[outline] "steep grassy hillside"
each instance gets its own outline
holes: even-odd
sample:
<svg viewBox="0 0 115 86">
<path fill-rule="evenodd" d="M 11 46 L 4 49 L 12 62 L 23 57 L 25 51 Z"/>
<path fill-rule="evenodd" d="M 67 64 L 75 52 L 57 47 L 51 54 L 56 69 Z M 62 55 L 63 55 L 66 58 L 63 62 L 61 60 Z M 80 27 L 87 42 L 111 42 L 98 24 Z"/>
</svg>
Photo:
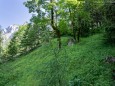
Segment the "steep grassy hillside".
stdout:
<svg viewBox="0 0 115 86">
<path fill-rule="evenodd" d="M 66 46 L 67 44 L 67 39 L 66 37 L 62 38 L 63 44 L 63 46 L 59 53 L 58 50 L 56 47 L 56 40 L 53 40 L 52 45 L 46 44 L 48 45 L 44 45 L 36 50 L 30 53 L 29 54 L 16 59 L 15 61 L 11 61 L 0 65 L 0 86 L 50 86 L 52 85 L 47 85 L 45 84 L 51 81 L 49 80 L 52 80 L 52 84 L 53 82 L 54 84 L 53 79 L 56 83 L 55 78 L 56 80 L 56 75 L 60 75 L 63 85 L 61 86 L 67 86 L 72 83 L 73 83 L 75 77 L 76 78 L 77 77 L 78 82 L 82 84 L 82 86 L 111 86 L 113 83 L 112 78 L 112 74 L 111 69 L 112 71 L 112 65 L 106 63 L 102 61 L 100 61 L 108 56 L 115 56 L 115 47 L 111 46 L 104 45 L 102 39 L 102 35 L 98 34 L 90 37 L 81 39 L 81 42 L 75 45 L 71 46 Z M 50 77 L 54 75 L 55 76 L 54 78 Z M 50 72 L 53 71 L 54 73 Z"/>
</svg>

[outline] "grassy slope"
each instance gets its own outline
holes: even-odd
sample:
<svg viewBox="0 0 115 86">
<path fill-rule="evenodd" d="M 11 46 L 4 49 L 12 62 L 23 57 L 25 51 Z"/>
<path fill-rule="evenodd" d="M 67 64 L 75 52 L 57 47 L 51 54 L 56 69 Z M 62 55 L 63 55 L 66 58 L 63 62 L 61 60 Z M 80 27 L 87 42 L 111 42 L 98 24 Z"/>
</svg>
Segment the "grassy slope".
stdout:
<svg viewBox="0 0 115 86">
<path fill-rule="evenodd" d="M 65 46 L 66 44 L 66 38 L 63 38 L 63 48 L 59 57 L 63 58 L 66 55 L 64 54 L 65 52 L 68 59 L 68 63 L 66 67 L 66 69 L 68 69 L 66 78 L 68 82 L 76 75 L 78 76 L 78 78 L 86 84 L 87 82 L 87 86 L 110 86 L 111 81 L 111 69 L 110 65 L 106 64 L 100 62 L 100 59 L 104 58 L 111 55 L 115 56 L 115 47 L 108 46 L 104 46 L 102 40 L 101 41 L 102 37 L 103 36 L 98 34 L 87 38 L 83 38 L 80 43 L 72 46 Z M 44 67 L 45 63 L 50 62 L 50 60 L 54 57 L 53 50 L 54 49 L 56 45 L 56 41 L 53 42 L 53 47 L 52 47 L 49 45 L 44 45 L 36 50 L 25 56 L 23 56 L 12 62 L 10 62 L 0 65 L 0 86 L 39 86 L 39 77 L 38 71 L 42 70 L 46 70 Z"/>
</svg>

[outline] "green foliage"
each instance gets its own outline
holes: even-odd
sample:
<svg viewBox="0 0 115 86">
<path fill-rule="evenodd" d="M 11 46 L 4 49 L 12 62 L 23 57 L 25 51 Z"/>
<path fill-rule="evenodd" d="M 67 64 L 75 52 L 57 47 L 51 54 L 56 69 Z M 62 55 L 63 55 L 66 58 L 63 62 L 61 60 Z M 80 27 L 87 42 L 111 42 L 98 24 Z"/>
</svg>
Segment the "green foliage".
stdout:
<svg viewBox="0 0 115 86">
<path fill-rule="evenodd" d="M 55 32 L 55 36 L 60 38 L 58 33 L 59 31 L 61 35 L 69 35 L 73 36 L 74 40 L 78 41 L 79 43 L 80 37 L 85 37 L 90 35 L 91 34 L 97 33 L 103 30 L 100 30 L 104 20 L 105 14 L 107 14 L 106 12 L 112 13 L 111 12 L 114 10 L 109 7 L 110 6 L 110 4 L 106 6 L 106 2 L 102 0 L 96 0 L 98 1 L 92 0 L 57 0 L 51 0 L 47 1 L 43 0 L 42 1 L 36 0 L 31 0 L 33 1 L 29 1 L 25 2 L 25 6 L 29 9 L 29 12 L 35 12 L 39 13 L 37 15 L 32 17 L 31 22 L 35 24 L 39 25 L 40 28 L 45 28 L 50 24 Z M 111 18 L 110 17 L 110 15 L 106 15 L 108 17 L 107 19 Z M 114 21 L 113 18 L 112 18 L 109 20 Z M 111 5 L 113 8 L 114 8 L 114 5 Z M 106 7 L 108 9 L 103 9 Z M 109 9 L 112 11 L 107 11 Z M 54 24 L 51 24 L 51 20 L 52 22 Z M 96 29 L 96 28 L 100 28 L 100 29 Z M 113 14 L 114 13 L 110 14 L 113 15 Z M 51 12 L 52 10 L 52 14 Z"/>
<path fill-rule="evenodd" d="M 11 38 L 10 42 L 5 52 L 4 53 L 3 58 L 4 60 L 15 59 L 13 58 L 21 54 L 22 48 L 20 47 L 22 38 L 23 38 L 24 32 L 25 28 L 26 30 L 27 25 L 24 25 L 20 26 L 18 31 L 17 32 L 13 34 L 13 38 Z"/>
<path fill-rule="evenodd" d="M 0 56 L 1 58 L 2 50 L 2 38 L 1 34 L 2 34 L 0 29 Z"/>
<path fill-rule="evenodd" d="M 105 28 L 105 33 L 104 33 L 106 41 L 111 43 L 115 44 L 115 33 L 114 35 L 115 31 L 115 25 L 114 20 L 115 22 L 114 11 L 115 13 L 114 9 L 115 7 L 114 3 L 110 3 L 106 4 L 105 2 L 103 13 L 104 12 L 105 17 L 104 18 L 105 22 L 104 20 Z"/>
<path fill-rule="evenodd" d="M 27 47 L 29 46 L 29 42 L 28 33 L 28 29 L 27 29 L 23 32 L 25 32 L 23 35 L 23 36 L 21 40 L 21 45 L 20 45 L 23 50 L 27 51 Z M 22 50 L 22 52 L 23 52 L 23 51 Z"/>
<path fill-rule="evenodd" d="M 28 51 L 34 48 L 39 45 L 39 32 L 38 27 L 34 26 L 36 25 L 32 26 L 28 25 L 27 28 L 28 29 L 25 29 L 23 36 L 23 38 L 21 40 L 21 44 L 20 45 L 23 50 L 24 51 Z"/>
<path fill-rule="evenodd" d="M 2 29 L 0 25 L 0 59 L 1 61 L 2 53 L 2 40 L 3 42 L 2 33 Z M 1 63 L 1 62 L 0 61 L 0 63 Z"/>
<path fill-rule="evenodd" d="M 110 21 L 114 23 L 114 7 L 114 3 L 112 3 L 112 0 L 108 2 L 109 1 L 103 0 L 96 0 L 98 1 L 92 0 L 48 0 L 50 1 L 42 0 L 31 0 L 33 1 L 29 1 L 25 2 L 25 6 L 29 9 L 29 12 L 34 12 L 38 13 L 37 15 L 32 17 L 31 22 L 39 25 L 39 27 L 43 29 L 45 27 L 50 24 L 52 26 L 51 21 L 53 21 L 53 27 L 52 27 L 54 31 L 56 32 L 55 35 L 60 35 L 56 33 L 58 33 L 60 30 L 61 35 L 68 35 L 68 34 L 73 36 L 74 40 L 75 40 L 79 41 L 80 37 L 85 37 L 90 35 L 91 34 L 97 33 L 101 31 L 101 26 L 105 23 L 102 21 L 105 21 L 104 17 L 106 17 L 107 21 Z M 51 9 L 52 11 L 54 13 L 51 13 Z M 52 14 L 52 19 L 51 17 Z M 112 15 L 113 17 L 111 17 Z M 55 25 L 55 29 L 54 27 Z M 59 36 L 55 36 L 57 37 Z M 99 29 L 96 29 L 97 28 Z"/>
<path fill-rule="evenodd" d="M 89 31 L 91 19 L 90 14 L 87 12 L 82 10 L 78 12 L 77 17 L 78 23 L 77 24 L 77 28 L 81 28 L 80 31 L 81 36 L 88 36 L 90 34 Z"/>
<path fill-rule="evenodd" d="M 16 33 L 13 38 L 11 40 L 9 45 L 8 46 L 8 51 L 7 51 L 10 58 L 8 59 L 13 59 L 13 58 L 17 53 L 17 48 L 16 39 L 15 35 L 16 37 Z"/>
<path fill-rule="evenodd" d="M 66 21 L 62 20 L 60 20 L 59 25 L 58 24 L 59 28 L 60 32 L 61 30 L 61 35 L 68 35 L 69 33 L 69 29 Z"/>
<path fill-rule="evenodd" d="M 112 26 L 107 26 L 105 29 L 105 35 L 104 35 L 107 42 L 114 43 L 115 43 L 115 26 L 114 26 L 110 25 Z"/>
</svg>

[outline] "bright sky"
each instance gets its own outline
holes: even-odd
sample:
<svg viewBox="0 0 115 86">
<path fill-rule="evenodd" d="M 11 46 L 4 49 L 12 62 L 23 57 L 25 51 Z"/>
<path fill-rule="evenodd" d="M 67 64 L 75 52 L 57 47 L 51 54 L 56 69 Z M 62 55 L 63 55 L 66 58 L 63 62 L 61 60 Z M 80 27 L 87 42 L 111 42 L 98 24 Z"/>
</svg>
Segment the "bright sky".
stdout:
<svg viewBox="0 0 115 86">
<path fill-rule="evenodd" d="M 2 28 L 5 28 L 9 26 L 10 25 L 15 24 L 19 24 L 20 25 L 26 22 L 27 20 L 28 22 L 31 17 L 31 14 L 29 14 L 28 9 L 29 8 L 26 8 L 23 4 L 24 1 L 28 1 L 26 0 L 0 0 L 0 26 L 1 24 Z"/>
</svg>

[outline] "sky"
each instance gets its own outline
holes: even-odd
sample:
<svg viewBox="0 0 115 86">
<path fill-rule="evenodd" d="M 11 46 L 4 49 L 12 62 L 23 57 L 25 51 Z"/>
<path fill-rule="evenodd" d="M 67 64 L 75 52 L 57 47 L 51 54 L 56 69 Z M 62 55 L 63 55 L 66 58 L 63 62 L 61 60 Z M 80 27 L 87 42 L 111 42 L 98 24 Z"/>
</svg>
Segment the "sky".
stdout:
<svg viewBox="0 0 115 86">
<path fill-rule="evenodd" d="M 21 25 L 24 24 L 27 20 L 28 22 L 31 17 L 31 14 L 29 13 L 28 8 L 27 8 L 23 5 L 23 1 L 24 2 L 28 0 L 0 0 L 0 26 L 1 24 L 2 28 L 5 28 L 9 26 L 10 25 L 17 24 Z"/>
</svg>

